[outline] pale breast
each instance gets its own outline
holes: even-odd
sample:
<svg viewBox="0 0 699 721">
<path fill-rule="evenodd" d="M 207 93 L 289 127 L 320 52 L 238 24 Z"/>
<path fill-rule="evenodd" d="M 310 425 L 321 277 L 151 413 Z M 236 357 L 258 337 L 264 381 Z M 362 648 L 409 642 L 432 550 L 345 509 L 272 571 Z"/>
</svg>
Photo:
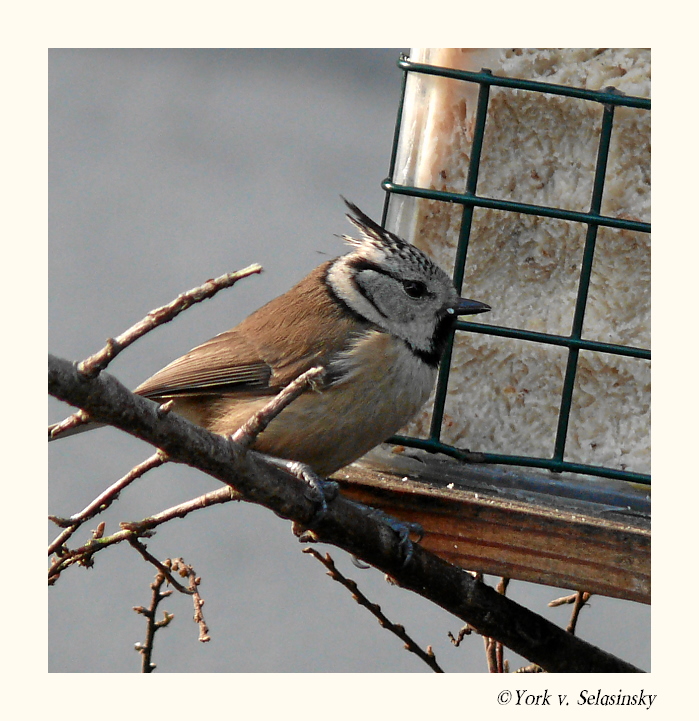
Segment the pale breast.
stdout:
<svg viewBox="0 0 699 721">
<path fill-rule="evenodd" d="M 263 452 L 280 457 L 305 462 L 325 476 L 352 462 L 389 437 L 411 420 L 428 398 L 437 372 L 414 355 L 402 341 L 380 331 L 369 331 L 331 365 L 331 371 L 339 374 L 340 380 L 322 391 L 310 391 L 302 395 L 278 416 L 258 439 L 254 447 Z M 227 413 L 222 413 L 211 429 L 218 432 L 232 433 L 231 423 L 241 424 L 241 414 L 247 414 L 263 406 L 266 400 L 257 400 L 244 407 L 238 406 Z"/>
</svg>

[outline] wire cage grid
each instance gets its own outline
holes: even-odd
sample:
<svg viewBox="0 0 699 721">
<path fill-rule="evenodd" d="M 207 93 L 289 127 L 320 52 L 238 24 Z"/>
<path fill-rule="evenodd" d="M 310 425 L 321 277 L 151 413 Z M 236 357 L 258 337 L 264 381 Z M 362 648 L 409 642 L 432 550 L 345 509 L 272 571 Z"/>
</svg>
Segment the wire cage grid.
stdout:
<svg viewBox="0 0 699 721">
<path fill-rule="evenodd" d="M 571 331 L 568 336 L 458 320 L 447 345 L 447 350 L 440 366 L 428 439 L 397 434 L 388 440 L 393 443 L 443 454 L 462 460 L 468 459 L 471 454 L 441 441 L 441 435 L 455 332 L 471 332 L 562 347 L 568 349 L 553 453 L 551 457 L 542 457 L 483 452 L 477 454 L 484 463 L 526 467 L 603 477 L 650 486 L 650 475 L 621 469 L 566 461 L 565 451 L 580 350 L 588 350 L 650 361 L 650 349 L 586 339 L 582 333 L 598 230 L 601 226 L 650 234 L 650 223 L 600 214 L 616 107 L 622 106 L 650 111 L 650 99 L 625 95 L 613 88 L 598 91 L 495 75 L 489 69 L 473 72 L 417 63 L 402 55 L 398 62 L 403 74 L 401 97 L 398 110 L 388 176 L 381 184 L 386 193 L 382 222 L 386 223 L 391 195 L 403 195 L 457 204 L 463 207 L 453 277 L 457 291 L 462 289 L 475 208 L 487 208 L 570 221 L 586 225 L 585 240 Z M 494 86 L 571 97 L 602 104 L 603 110 L 590 207 L 583 212 L 477 195 L 478 176 L 489 105 L 490 89 Z M 421 73 L 478 84 L 479 88 L 470 158 L 465 191 L 458 193 L 398 184 L 393 181 L 399 142 L 408 73 Z"/>
</svg>

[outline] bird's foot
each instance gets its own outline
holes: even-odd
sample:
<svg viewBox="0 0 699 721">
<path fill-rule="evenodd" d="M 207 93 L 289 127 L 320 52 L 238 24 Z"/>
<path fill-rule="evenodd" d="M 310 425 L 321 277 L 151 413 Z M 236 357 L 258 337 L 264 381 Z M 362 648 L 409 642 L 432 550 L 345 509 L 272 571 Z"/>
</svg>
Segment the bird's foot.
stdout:
<svg viewBox="0 0 699 721">
<path fill-rule="evenodd" d="M 266 459 L 307 484 L 305 495 L 308 500 L 316 504 L 317 508 L 311 520 L 306 525 L 311 528 L 321 521 L 327 512 L 327 504 L 337 496 L 339 488 L 337 483 L 320 477 L 309 465 L 296 461 L 291 461 L 263 454 L 259 454 Z"/>
<path fill-rule="evenodd" d="M 313 502 L 317 505 L 317 509 L 308 526 L 312 528 L 315 525 L 320 522 L 327 512 L 327 504 L 333 500 L 337 495 L 339 491 L 339 487 L 336 482 L 320 477 L 309 465 L 296 461 L 290 461 L 286 467 L 288 471 L 298 478 L 306 482 L 308 486 L 305 495 L 307 499 Z"/>
<path fill-rule="evenodd" d="M 400 521 L 381 510 L 364 504 L 358 504 L 364 506 L 368 512 L 368 515 L 385 524 L 398 536 L 400 549 L 403 557 L 403 567 L 407 566 L 411 560 L 414 554 L 414 550 L 413 543 L 410 538 L 411 532 L 418 536 L 418 543 L 424 535 L 424 530 L 420 524 L 412 522 L 406 522 Z"/>
</svg>

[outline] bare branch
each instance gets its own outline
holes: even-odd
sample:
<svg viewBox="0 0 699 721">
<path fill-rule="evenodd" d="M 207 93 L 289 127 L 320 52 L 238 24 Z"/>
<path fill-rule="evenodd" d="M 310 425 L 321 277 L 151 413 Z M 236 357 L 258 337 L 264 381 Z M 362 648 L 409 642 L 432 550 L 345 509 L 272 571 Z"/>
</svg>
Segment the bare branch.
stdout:
<svg viewBox="0 0 699 721">
<path fill-rule="evenodd" d="M 587 602 L 591 596 L 591 594 L 587 592 L 578 591 L 575 598 L 574 607 L 572 611 L 570 620 L 566 630 L 571 634 L 575 634 L 578 618 L 583 607 Z"/>
<path fill-rule="evenodd" d="M 290 383 L 259 411 L 255 412 L 230 438 L 244 447 L 250 447 L 258 436 L 280 412 L 309 387 L 315 387 L 317 383 L 321 382 L 325 372 L 322 367 L 316 366 L 303 373 Z"/>
<path fill-rule="evenodd" d="M 504 659 L 504 651 L 503 644 L 495 639 L 488 637 L 483 637 L 487 664 L 490 673 L 506 673 L 507 662 Z M 510 579 L 502 576 L 496 587 L 496 591 L 503 595 L 506 593 Z"/>
<path fill-rule="evenodd" d="M 62 421 L 48 426 L 48 433 L 49 441 L 65 433 L 89 422 L 91 417 L 82 410 L 79 410 L 66 418 Z"/>
<path fill-rule="evenodd" d="M 149 609 L 139 606 L 132 609 L 147 618 L 146 641 L 136 644 L 135 649 L 142 654 L 142 673 L 151 673 L 156 667 L 151 661 L 154 645 L 155 632 L 168 625 L 174 619 L 174 614 L 164 612 L 164 619 L 158 622 L 155 621 L 157 607 L 161 600 L 171 595 L 171 590 L 161 591 L 162 585 L 166 580 L 182 593 L 192 596 L 194 603 L 194 621 L 199 625 L 199 642 L 206 642 L 210 641 L 209 630 L 204 620 L 202 609 L 204 602 L 198 591 L 198 587 L 201 583 L 192 566 L 184 562 L 182 558 L 172 559 L 167 559 L 162 563 L 149 554 L 144 546 L 137 541 L 131 541 L 148 562 L 153 563 L 158 569 L 155 579 L 151 586 L 153 593 Z M 185 588 L 174 579 L 173 573 L 189 578 L 189 588 Z"/>
<path fill-rule="evenodd" d="M 496 650 L 498 644 L 493 638 L 484 636 L 483 639 L 486 659 L 489 673 L 499 673 Z"/>
<path fill-rule="evenodd" d="M 578 592 L 571 594 L 555 599 L 546 604 L 550 607 L 557 607 L 562 605 L 573 604 L 575 603 L 578 597 Z"/>
<path fill-rule="evenodd" d="M 146 317 L 134 325 L 116 338 L 107 339 L 105 347 L 101 350 L 78 364 L 78 372 L 86 378 L 93 377 L 103 370 L 120 352 L 144 335 L 155 328 L 174 319 L 179 314 L 194 304 L 210 298 L 220 291 L 233 285 L 240 280 L 253 274 L 261 273 L 262 268 L 259 264 L 253 264 L 246 268 L 232 273 L 225 274 L 217 278 L 208 280 L 203 284 L 181 294 L 167 305 L 158 308 L 149 312 Z"/>
<path fill-rule="evenodd" d="M 172 575 L 169 568 L 152 555 L 147 549 L 146 546 L 133 536 L 128 538 L 129 543 L 140 553 L 145 560 L 155 566 L 166 578 L 169 584 L 181 593 L 188 595 L 193 593 L 177 581 Z"/>
<path fill-rule="evenodd" d="M 119 353 L 151 330 L 170 321 L 194 304 L 210 298 L 220 291 L 230 287 L 243 278 L 262 272 L 262 267 L 256 263 L 242 270 L 220 276 L 181 294 L 168 304 L 149 312 L 144 318 L 117 337 L 107 339 L 106 344 L 101 350 L 77 364 L 77 370 L 83 378 L 92 378 L 99 374 Z M 49 425 L 48 430 L 49 441 L 79 426 L 91 421 L 90 415 L 80 410 L 58 423 Z"/>
<path fill-rule="evenodd" d="M 194 511 L 203 509 L 213 505 L 242 500 L 242 496 L 229 486 L 225 486 L 146 518 L 139 522 L 123 522 L 121 526 L 122 530 L 107 537 L 94 538 L 79 548 L 72 550 L 62 548 L 62 544 L 53 543 L 58 557 L 54 560 L 49 569 L 49 584 L 53 585 L 64 569 L 76 564 L 86 566 L 91 565 L 93 556 L 98 552 L 108 547 L 131 539 L 152 535 L 152 530 L 161 525 L 177 518 L 181 518 Z"/>
<path fill-rule="evenodd" d="M 408 564 L 399 538 L 381 518 L 374 517 L 360 506 L 339 495 L 328 506 L 326 514 L 316 523 L 316 505 L 306 497 L 307 485 L 230 440 L 190 423 L 176 414 L 159 417 L 156 404 L 131 393 L 114 378 L 104 373 L 93 379 L 84 379 L 70 362 L 49 356 L 49 393 L 86 411 L 98 422 L 111 424 L 162 449 L 173 461 L 186 463 L 234 487 L 248 500 L 266 506 L 282 517 L 289 518 L 306 527 L 313 525 L 314 533 L 324 542 L 336 545 L 392 576 L 403 587 L 413 590 L 473 625 L 480 633 L 491 637 L 549 671 L 568 672 L 641 672 L 637 668 L 576 637 L 476 580 L 469 573 L 416 546 Z"/>
<path fill-rule="evenodd" d="M 147 621 L 146 638 L 144 642 L 135 644 L 135 650 L 142 654 L 142 673 L 150 673 L 157 667 L 152 662 L 152 656 L 154 645 L 154 640 L 156 631 L 168 625 L 175 616 L 165 611 L 163 620 L 159 622 L 155 620 L 157 608 L 160 602 L 165 598 L 171 595 L 172 590 L 160 591 L 166 577 L 163 573 L 159 572 L 151 586 L 152 592 L 151 603 L 148 609 L 142 606 L 134 607 L 134 611 L 146 617 Z"/>
<path fill-rule="evenodd" d="M 438 664 L 431 646 L 425 651 L 408 635 L 402 625 L 391 622 L 383 613 L 379 605 L 371 602 L 359 589 L 355 581 L 347 578 L 338 570 L 329 554 L 324 557 L 313 548 L 305 547 L 302 552 L 310 554 L 328 568 L 328 575 L 345 587 L 352 593 L 352 597 L 358 603 L 369 610 L 377 619 L 380 625 L 393 633 L 405 643 L 404 648 L 418 656 L 434 671 L 440 673 L 444 672 Z"/>
<path fill-rule="evenodd" d="M 455 647 L 459 647 L 465 637 L 472 634 L 476 630 L 469 624 L 465 624 L 458 632 L 456 638 L 450 630 L 447 635 L 450 640 Z"/>
<path fill-rule="evenodd" d="M 104 491 L 79 513 L 74 514 L 68 518 L 63 518 L 51 515 L 48 518 L 65 530 L 49 545 L 48 555 L 52 554 L 69 539 L 78 528 L 86 521 L 105 510 L 117 499 L 120 492 L 131 483 L 152 469 L 164 464 L 168 459 L 160 450 L 153 455 L 132 469 L 127 474 Z"/>
<path fill-rule="evenodd" d="M 210 640 L 209 631 L 208 627 L 204 619 L 202 610 L 204 605 L 204 601 L 199 594 L 198 588 L 201 583 L 201 578 L 197 577 L 193 567 L 185 563 L 182 558 L 174 559 L 171 563 L 171 568 L 173 572 L 177 572 L 181 577 L 188 576 L 190 583 L 188 590 L 193 599 L 194 605 L 194 621 L 199 625 L 199 641 L 205 643 Z"/>
<path fill-rule="evenodd" d="M 574 603 L 576 598 L 576 593 L 557 598 L 551 601 L 546 605 L 551 608 Z"/>
<path fill-rule="evenodd" d="M 569 623 L 566 630 L 570 633 L 574 635 L 579 615 L 583 607 L 589 600 L 592 594 L 588 592 L 577 591 L 576 593 L 554 599 L 548 603 L 548 607 L 557 607 L 563 605 L 570 604 L 574 605 Z"/>
<path fill-rule="evenodd" d="M 66 519 L 49 515 L 50 520 L 66 529 L 49 545 L 49 556 L 64 545 L 82 523 L 108 507 L 118 496 L 121 490 L 149 470 L 165 463 L 168 459 L 166 454 L 159 450 L 147 460 L 133 468 L 128 474 L 108 488 L 82 511 Z M 258 412 L 254 413 L 248 421 L 232 437 L 246 446 L 252 444 L 256 438 L 278 414 L 302 393 L 309 386 L 314 387 L 324 375 L 324 370 L 320 367 L 315 367 L 302 374 L 289 384 Z M 127 540 L 134 545 L 135 536 L 124 534 L 117 534 L 110 539 L 111 543 L 107 543 L 94 547 L 84 545 L 75 556 L 66 550 L 61 554 L 64 562 L 61 567 L 52 566 L 50 577 L 52 583 L 64 568 L 92 557 L 94 553 L 112 544 Z M 132 530 L 137 533 L 145 529 L 150 530 L 153 526 L 143 522 L 132 524 L 122 524 L 123 528 Z M 161 419 L 167 415 L 171 404 L 167 403 L 159 406 L 156 412 Z M 220 495 L 226 500 L 232 500 L 232 488 Z M 180 517 L 190 511 L 180 505 Z M 191 510 L 195 510 L 201 507 L 195 499 Z M 75 416 L 79 414 L 86 415 L 81 410 Z"/>
<path fill-rule="evenodd" d="M 501 577 L 501 578 L 496 587 L 497 593 L 505 594 L 510 583 L 510 579 L 506 577 Z"/>
</svg>

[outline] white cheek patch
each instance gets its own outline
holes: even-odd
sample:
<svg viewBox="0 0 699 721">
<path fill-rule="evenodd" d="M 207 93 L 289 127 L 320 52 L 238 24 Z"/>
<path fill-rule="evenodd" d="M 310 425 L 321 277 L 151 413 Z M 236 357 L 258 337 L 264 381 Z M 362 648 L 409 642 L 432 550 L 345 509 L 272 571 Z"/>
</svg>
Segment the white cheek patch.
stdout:
<svg viewBox="0 0 699 721">
<path fill-rule="evenodd" d="M 385 326 L 385 318 L 380 314 L 372 303 L 360 292 L 355 284 L 354 275 L 354 270 L 344 257 L 331 266 L 327 275 L 327 282 L 334 294 L 350 309 L 371 323 L 381 326 Z"/>
</svg>

